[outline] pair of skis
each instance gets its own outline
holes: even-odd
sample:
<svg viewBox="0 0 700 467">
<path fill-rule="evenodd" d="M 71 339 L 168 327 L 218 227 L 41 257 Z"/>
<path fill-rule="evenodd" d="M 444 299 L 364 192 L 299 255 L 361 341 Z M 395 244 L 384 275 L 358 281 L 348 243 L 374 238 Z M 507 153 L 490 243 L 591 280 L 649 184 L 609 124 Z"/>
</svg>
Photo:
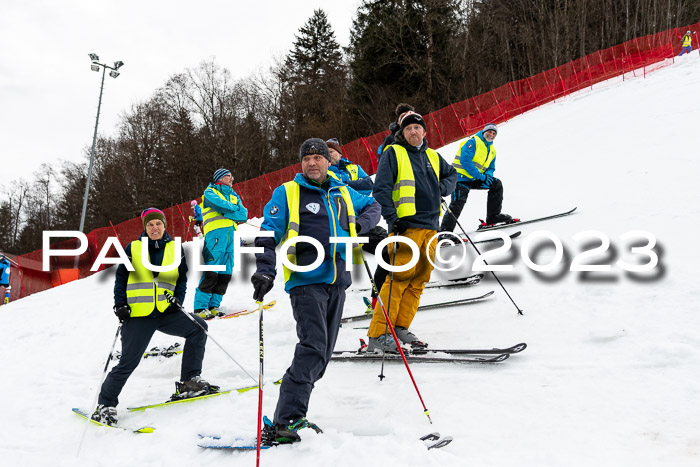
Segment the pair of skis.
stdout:
<svg viewBox="0 0 700 467">
<path fill-rule="evenodd" d="M 188 403 L 219 396 L 235 392 L 242 393 L 259 388 L 256 384 L 251 386 L 246 386 L 224 390 L 191 398 L 179 399 L 139 406 L 126 408 L 130 412 L 134 412 L 177 404 Z M 86 419 L 90 419 L 91 423 L 101 426 L 140 433 L 151 433 L 156 429 L 152 427 L 129 428 L 118 425 L 108 425 L 92 419 L 82 410 L 78 408 L 73 408 L 72 411 L 76 414 Z M 272 383 L 275 385 L 281 384 L 281 378 Z"/>
<path fill-rule="evenodd" d="M 469 286 L 478 284 L 485 275 L 480 273 L 476 274 L 467 276 L 453 279 L 449 279 L 447 282 L 441 281 L 431 281 L 426 283 L 425 288 L 444 287 L 454 287 Z M 350 289 L 354 292 L 364 292 L 372 290 L 371 288 L 365 288 Z"/>
<path fill-rule="evenodd" d="M 410 362 L 423 363 L 498 363 L 507 359 L 513 354 L 519 353 L 526 349 L 527 343 L 522 343 L 506 348 L 460 349 L 404 349 L 405 358 Z M 366 346 L 361 339 L 362 347 L 357 351 L 334 351 L 331 361 L 364 362 L 382 360 L 382 354 L 365 352 Z M 386 353 L 384 357 L 386 361 L 402 361 L 400 355 Z"/>
<path fill-rule="evenodd" d="M 257 445 L 255 441 L 251 441 L 244 438 L 237 438 L 228 443 L 221 442 L 221 436 L 215 435 L 204 435 L 200 434 L 199 436 L 202 441 L 197 445 L 205 449 L 209 449 L 233 451 L 252 451 L 257 449 Z M 454 439 L 450 436 L 441 436 L 439 432 L 433 432 L 420 437 L 419 440 L 423 441 L 428 450 L 441 448 L 450 444 Z M 268 449 L 272 447 L 286 445 L 273 442 L 274 443 L 261 444 L 260 449 Z"/>
<path fill-rule="evenodd" d="M 458 306 L 469 304 L 485 299 L 494 294 L 494 290 L 479 296 L 468 298 L 436 303 L 426 305 L 422 305 L 417 308 L 417 311 L 422 311 L 440 308 Z M 341 319 L 341 324 L 370 319 L 372 318 L 372 313 L 346 317 Z"/>
<path fill-rule="evenodd" d="M 577 208 L 576 207 L 568 211 L 555 214 L 527 220 L 514 219 L 513 221 L 509 222 L 504 222 L 493 224 L 487 224 L 483 221 L 476 231 L 479 232 L 494 230 L 515 226 L 516 226 L 543 221 L 557 218 L 567 216 L 575 212 Z"/>
</svg>

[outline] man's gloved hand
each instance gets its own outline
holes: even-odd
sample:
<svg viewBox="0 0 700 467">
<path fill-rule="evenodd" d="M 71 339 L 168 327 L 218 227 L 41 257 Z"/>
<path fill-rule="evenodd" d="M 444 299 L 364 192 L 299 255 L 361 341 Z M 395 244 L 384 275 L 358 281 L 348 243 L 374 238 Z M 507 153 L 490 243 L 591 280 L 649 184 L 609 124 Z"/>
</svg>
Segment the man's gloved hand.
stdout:
<svg viewBox="0 0 700 467">
<path fill-rule="evenodd" d="M 486 173 L 482 175 L 484 175 L 484 178 L 482 182 L 482 185 L 486 187 L 490 187 L 494 180 L 494 177 L 491 175 Z"/>
<path fill-rule="evenodd" d="M 401 235 L 407 231 L 408 227 L 407 222 L 402 219 L 397 219 L 394 223 L 392 227 L 392 232 L 396 235 Z"/>
<path fill-rule="evenodd" d="M 121 323 L 130 318 L 130 315 L 131 311 L 129 306 L 127 305 L 121 305 L 119 306 L 115 305 L 113 310 L 119 321 Z"/>
<path fill-rule="evenodd" d="M 254 286 L 254 293 L 253 297 L 256 302 L 263 300 L 266 293 L 272 289 L 274 282 L 274 277 L 270 275 L 261 273 L 256 273 L 251 277 L 251 281 Z"/>
</svg>

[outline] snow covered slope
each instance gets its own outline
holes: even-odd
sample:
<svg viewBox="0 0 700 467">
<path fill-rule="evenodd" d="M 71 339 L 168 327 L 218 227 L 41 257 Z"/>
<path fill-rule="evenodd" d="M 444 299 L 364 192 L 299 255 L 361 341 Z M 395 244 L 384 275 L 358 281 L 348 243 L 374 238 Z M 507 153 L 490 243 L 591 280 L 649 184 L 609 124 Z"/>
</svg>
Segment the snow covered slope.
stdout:
<svg viewBox="0 0 700 467">
<path fill-rule="evenodd" d="M 324 435 L 302 430 L 303 443 L 264 451 L 262 465 L 414 465 L 425 466 L 700 465 L 700 314 L 697 266 L 700 256 L 695 239 L 699 226 L 700 61 L 695 53 L 641 79 L 613 80 L 503 123 L 496 141 L 498 160 L 496 174 L 505 184 L 504 211 L 523 219 L 577 207 L 576 215 L 521 227 L 524 235 L 495 262 L 515 265 L 512 273 L 498 273 L 516 303 L 526 311 L 521 317 L 491 277 L 472 288 L 426 290 L 422 304 L 497 291 L 491 299 L 474 305 L 420 312 L 411 329 L 433 347 L 508 346 L 524 340 L 529 348 L 501 364 L 488 366 L 437 364 L 412 366 L 414 374 L 435 425 L 429 425 L 403 365 L 387 363 L 384 382 L 378 381 L 379 364 L 332 363 L 312 394 L 309 418 L 324 428 Z M 3 424 L 0 448 L 3 465 L 45 466 L 204 465 L 254 465 L 255 454 L 204 451 L 197 447 L 197 433 L 217 433 L 227 436 L 255 433 L 257 396 L 255 391 L 131 414 L 124 408 L 164 400 L 173 392 L 181 357 L 143 360 L 120 396 L 120 422 L 128 426 L 155 425 L 155 434 L 134 434 L 89 425 L 79 458 L 76 453 L 86 424 L 69 410 L 91 405 L 118 322 L 112 312 L 113 270 L 0 307 L 0 360 L 4 374 L 0 402 Z M 281 377 L 290 362 L 296 338 L 291 310 L 280 276 L 267 299 L 277 299 L 277 306 L 265 314 L 265 361 L 268 381 Z M 257 314 L 211 322 L 210 333 L 253 374 L 257 373 Z M 536 273 L 521 260 L 521 246 L 543 229 L 560 239 L 565 250 L 561 265 L 549 273 Z M 213 342 L 208 341 L 203 377 L 226 388 L 253 383 Z M 595 229 L 610 238 L 611 247 L 588 262 L 613 265 L 610 272 L 580 273 L 567 270 L 577 253 L 601 244 L 590 236 L 575 242 L 574 235 Z M 642 239 L 622 240 L 620 235 L 641 229 L 656 236 L 659 265 L 647 274 L 628 274 L 615 262 L 644 263 L 648 260 L 630 248 L 646 244 Z M 222 305 L 230 312 L 254 306 L 249 278 L 254 267 L 248 262 L 232 283 Z M 473 191 L 460 221 L 471 229 L 485 213 L 486 194 Z M 428 452 L 416 438 L 430 431 L 453 435 L 456 441 L 444 449 Z M 354 349 L 367 331 L 346 325 L 341 331 L 337 349 Z M 554 257 L 551 243 L 529 249 L 536 262 L 544 265 Z M 361 293 L 348 291 L 346 316 L 363 311 Z M 264 411 L 271 416 L 279 388 L 265 386 Z M 434 274 L 434 278 L 458 276 L 468 272 L 475 255 L 469 250 L 468 263 L 457 272 Z M 151 345 L 170 345 L 178 339 L 156 333 Z M 198 275 L 192 273 L 186 305 L 191 308 Z M 451 162 L 459 143 L 439 150 Z M 358 269 L 356 287 L 369 283 Z"/>
</svg>

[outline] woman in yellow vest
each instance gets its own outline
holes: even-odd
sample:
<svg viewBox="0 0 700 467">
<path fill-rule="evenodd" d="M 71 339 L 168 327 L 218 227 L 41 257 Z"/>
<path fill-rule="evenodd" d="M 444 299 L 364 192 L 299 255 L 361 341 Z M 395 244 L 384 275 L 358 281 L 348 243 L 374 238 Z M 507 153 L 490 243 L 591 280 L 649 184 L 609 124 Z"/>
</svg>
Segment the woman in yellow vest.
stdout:
<svg viewBox="0 0 700 467">
<path fill-rule="evenodd" d="M 409 270 L 393 273 L 392 280 L 384 282 L 380 292 L 381 302 L 388 307 L 388 315 L 401 342 L 416 347 L 423 347 L 427 345 L 409 330 L 418 306 L 425 284 L 429 280 L 433 267 L 429 259 L 434 262 L 436 241 L 429 242 L 438 231 L 442 197 L 451 195 L 457 180 L 457 174 L 454 168 L 435 151 L 429 148 L 425 139 L 426 125 L 422 116 L 409 110 L 399 118 L 400 129 L 395 133 L 395 144 L 390 145 L 384 152 L 375 177 L 374 197 L 382 205 L 382 214 L 386 221 L 390 234 L 407 237 L 419 247 L 420 255 L 417 264 Z M 376 304 L 368 332 L 369 342 L 368 352 L 397 351 L 392 334 L 385 331 L 387 327 L 381 305 Z M 412 257 L 411 249 L 405 244 L 395 249 L 390 244 L 389 255 L 397 266 L 407 264 Z"/>
<path fill-rule="evenodd" d="M 686 52 L 689 54 L 692 50 L 692 39 L 691 32 L 692 31 L 688 30 L 682 40 L 682 49 L 680 54 L 678 55 L 681 56 Z"/>
<path fill-rule="evenodd" d="M 498 130 L 495 124 L 489 123 L 479 132 L 461 144 L 452 165 L 459 174 L 457 186 L 453 194 L 449 209 L 456 218 L 447 213 L 443 216 L 440 232 L 452 232 L 461 213 L 466 203 L 470 189 L 483 190 L 488 190 L 487 211 L 485 225 L 489 225 L 502 222 L 509 222 L 513 220 L 510 215 L 502 213 L 503 187 L 501 180 L 492 176 L 495 170 L 496 150 L 493 144 Z M 441 238 L 450 235 L 444 233 Z"/>
<path fill-rule="evenodd" d="M 157 272 L 149 270 L 148 265 L 166 266 L 174 263 L 176 258 L 174 242 L 165 230 L 167 225 L 164 213 L 156 208 L 146 208 L 141 215 L 144 230 L 139 239 L 131 243 L 124 249 L 135 271 L 129 272 L 124 264 L 119 265 L 116 272 L 114 291 L 114 312 L 121 324 L 121 335 L 122 349 L 119 364 L 112 369 L 102 385 L 97 407 L 91 418 L 106 424 L 113 425 L 117 423 L 117 411 L 118 397 L 125 383 L 140 362 L 156 329 L 166 334 L 186 338 L 181 368 L 180 382 L 176 382 L 176 391 L 172 398 L 187 398 L 218 391 L 220 387 L 212 385 L 200 378 L 207 335 L 176 307 L 167 302 L 164 292 L 169 291 L 181 305 L 184 301 L 187 282 L 187 267 L 185 255 L 181 248 L 179 266 L 169 271 Z M 206 329 L 207 325 L 200 317 L 194 317 Z M 142 249 L 145 243 L 148 249 Z M 147 250 L 147 257 L 142 256 Z"/>
</svg>

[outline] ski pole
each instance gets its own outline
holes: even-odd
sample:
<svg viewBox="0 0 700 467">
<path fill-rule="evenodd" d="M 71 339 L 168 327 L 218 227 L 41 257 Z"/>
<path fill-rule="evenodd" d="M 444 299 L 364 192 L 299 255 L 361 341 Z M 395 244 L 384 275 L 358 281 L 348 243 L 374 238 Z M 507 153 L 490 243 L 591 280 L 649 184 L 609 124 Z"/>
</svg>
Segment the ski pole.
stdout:
<svg viewBox="0 0 700 467">
<path fill-rule="evenodd" d="M 214 339 L 204 326 L 201 325 L 195 318 L 185 311 L 184 307 L 182 306 L 168 290 L 163 291 L 167 301 L 172 305 L 174 305 L 183 313 L 205 333 L 209 339 L 210 339 L 246 374 L 255 382 L 255 378 L 221 345 Z"/>
<path fill-rule="evenodd" d="M 258 383 L 259 390 L 257 424 L 257 434 L 256 457 L 256 467 L 259 467 L 260 463 L 261 436 L 262 420 L 263 388 L 264 366 L 264 354 L 263 331 L 263 303 L 262 300 L 257 302 L 259 309 L 260 316 L 259 317 L 259 385 Z"/>
<path fill-rule="evenodd" d="M 112 345 L 104 368 L 97 386 L 97 390 L 94 397 L 93 402 L 91 406 L 96 408 L 100 390 L 101 390 L 101 386 L 104 380 L 110 363 L 113 357 L 114 350 L 122 327 L 122 323 L 120 322 L 117 329 L 114 340 Z M 90 423 L 91 418 L 91 414 L 88 413 L 87 421 L 84 428 L 78 448 L 76 455 L 76 457 L 79 457 L 83 441 L 88 427 Z"/>
<path fill-rule="evenodd" d="M 364 266 L 376 295 L 377 295 L 378 301 L 386 319 L 387 325 L 392 334 L 398 349 L 414 387 L 422 405 L 425 414 L 432 425 L 432 422 L 429 411 L 426 406 L 418 387 L 409 365 L 402 348 L 398 343 L 398 338 L 395 332 L 394 327 L 390 322 L 388 312 L 385 308 L 373 278 L 367 262 L 364 256 L 364 252 L 361 252 L 361 254 Z"/>
<path fill-rule="evenodd" d="M 468 243 L 475 249 L 476 253 L 480 256 L 481 254 L 479 250 L 475 245 L 469 236 L 459 222 L 457 216 L 455 216 L 449 208 L 446 202 L 442 199 L 442 204 L 445 208 L 448 213 L 454 218 L 456 223 L 467 239 Z M 496 280 L 515 307 L 519 315 L 523 315 L 523 310 L 519 308 L 502 283 L 494 271 L 490 271 L 493 276 Z M 484 259 L 484 264 L 489 265 Z"/>
<path fill-rule="evenodd" d="M 392 258 L 392 269 L 390 277 L 389 296 L 387 305 L 388 309 L 386 313 L 386 322 L 384 335 L 386 336 L 387 333 L 389 320 L 388 313 L 390 311 L 394 274 L 393 268 L 395 264 L 396 255 L 398 248 L 398 243 L 395 243 Z M 381 382 L 385 377 L 383 373 L 385 360 L 386 348 L 386 337 L 383 346 L 383 351 L 382 355 L 380 375 L 378 375 Z M 398 342 L 394 334 L 395 343 L 398 347 Z M 375 294 L 379 299 L 379 294 L 378 290 Z"/>
</svg>

